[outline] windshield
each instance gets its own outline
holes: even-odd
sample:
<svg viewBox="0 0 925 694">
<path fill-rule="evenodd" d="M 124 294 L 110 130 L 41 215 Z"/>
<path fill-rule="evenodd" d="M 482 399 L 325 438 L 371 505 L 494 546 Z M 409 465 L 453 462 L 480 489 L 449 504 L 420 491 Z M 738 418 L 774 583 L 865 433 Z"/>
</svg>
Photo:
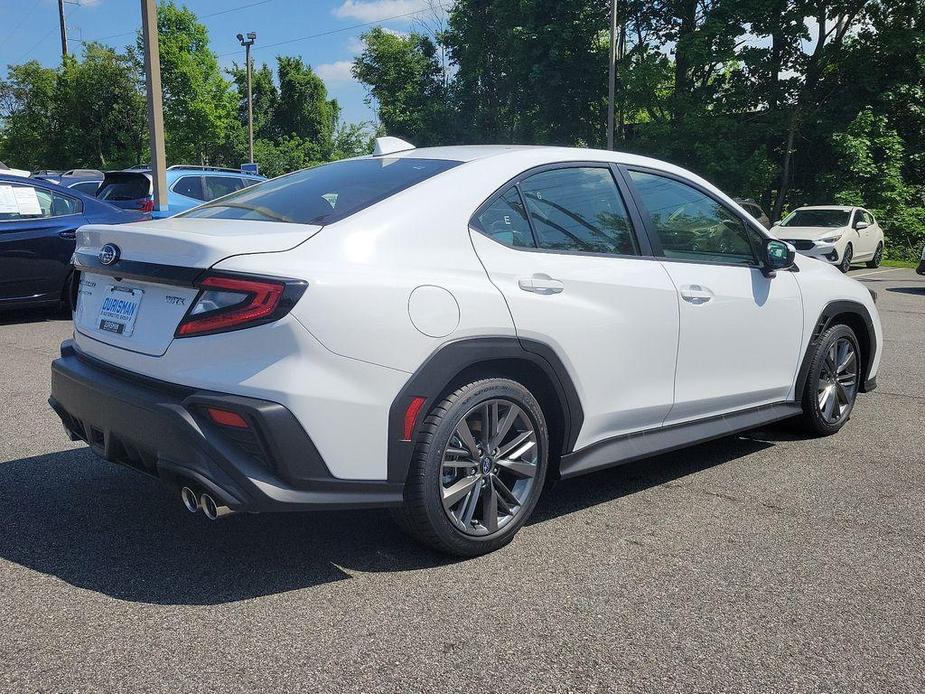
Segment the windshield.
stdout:
<svg viewBox="0 0 925 694">
<path fill-rule="evenodd" d="M 335 162 L 300 171 L 246 188 L 188 211 L 179 216 L 194 218 L 240 219 L 311 224 L 329 224 L 344 218 L 433 176 L 458 165 L 459 161 L 409 158 L 370 158 Z"/>
<path fill-rule="evenodd" d="M 785 227 L 818 227 L 833 228 L 847 226 L 850 214 L 850 211 L 831 209 L 803 209 L 794 211 L 782 221 L 780 226 Z"/>
</svg>

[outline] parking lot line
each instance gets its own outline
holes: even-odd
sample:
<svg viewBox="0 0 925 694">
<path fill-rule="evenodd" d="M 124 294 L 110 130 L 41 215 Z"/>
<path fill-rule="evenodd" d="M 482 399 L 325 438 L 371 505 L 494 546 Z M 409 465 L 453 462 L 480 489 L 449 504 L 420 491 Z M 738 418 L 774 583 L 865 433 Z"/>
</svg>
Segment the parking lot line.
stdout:
<svg viewBox="0 0 925 694">
<path fill-rule="evenodd" d="M 848 275 L 855 278 L 864 277 L 881 274 L 898 270 L 902 269 L 904 268 L 890 268 L 885 270 L 879 270 L 874 272 L 859 274 L 861 275 Z"/>
</svg>

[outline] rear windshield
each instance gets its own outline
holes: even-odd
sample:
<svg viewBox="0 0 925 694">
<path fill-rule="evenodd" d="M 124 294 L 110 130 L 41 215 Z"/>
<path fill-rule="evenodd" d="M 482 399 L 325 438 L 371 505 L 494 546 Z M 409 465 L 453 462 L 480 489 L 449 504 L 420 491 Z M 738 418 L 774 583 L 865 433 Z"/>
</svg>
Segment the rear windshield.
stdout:
<svg viewBox="0 0 925 694">
<path fill-rule="evenodd" d="M 252 186 L 203 205 L 179 216 L 193 218 L 240 219 L 312 224 L 331 224 L 433 176 L 458 165 L 459 161 L 406 158 L 371 158 L 335 162 L 300 171 Z"/>
<path fill-rule="evenodd" d="M 848 225 L 850 211 L 839 210 L 817 209 L 815 210 L 797 210 L 781 222 L 781 226 L 786 227 L 819 227 L 834 228 Z"/>
<path fill-rule="evenodd" d="M 121 172 L 119 173 L 107 173 L 97 193 L 99 199 L 114 201 L 122 201 L 135 200 L 150 195 L 151 181 L 145 174 Z"/>
</svg>

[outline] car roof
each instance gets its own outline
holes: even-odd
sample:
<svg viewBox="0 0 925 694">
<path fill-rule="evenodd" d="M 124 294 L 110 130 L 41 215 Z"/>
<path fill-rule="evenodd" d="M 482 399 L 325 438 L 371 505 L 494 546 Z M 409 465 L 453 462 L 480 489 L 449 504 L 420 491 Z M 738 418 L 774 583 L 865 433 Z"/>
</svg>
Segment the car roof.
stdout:
<svg viewBox="0 0 925 694">
<path fill-rule="evenodd" d="M 820 210 L 843 211 L 849 212 L 856 208 L 853 206 L 826 205 L 816 205 L 812 206 L 802 206 L 793 211 L 802 210 Z"/>
</svg>

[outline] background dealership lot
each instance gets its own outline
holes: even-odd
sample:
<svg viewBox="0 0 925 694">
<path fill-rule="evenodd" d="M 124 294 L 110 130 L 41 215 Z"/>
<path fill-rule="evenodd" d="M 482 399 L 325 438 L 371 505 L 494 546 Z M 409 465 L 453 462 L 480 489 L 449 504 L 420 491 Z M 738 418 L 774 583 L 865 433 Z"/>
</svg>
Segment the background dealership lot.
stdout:
<svg viewBox="0 0 925 694">
<path fill-rule="evenodd" d="M 336 691 L 502 690 L 701 691 L 921 691 L 925 686 L 925 477 L 925 357 L 925 280 L 906 268 L 852 271 L 878 294 L 886 347 L 877 391 L 859 399 L 852 421 L 835 437 L 805 441 L 775 427 L 557 485 L 512 545 L 489 556 L 458 563 L 407 543 L 383 512 L 235 517 L 214 525 L 191 516 L 157 482 L 96 460 L 83 445 L 69 444 L 47 403 L 49 362 L 71 329 L 69 320 L 32 312 L 0 317 L 0 381 L 9 385 L 0 415 L 0 689 L 13 691 L 194 689 L 208 691 L 248 691 L 257 687 Z"/>
</svg>

